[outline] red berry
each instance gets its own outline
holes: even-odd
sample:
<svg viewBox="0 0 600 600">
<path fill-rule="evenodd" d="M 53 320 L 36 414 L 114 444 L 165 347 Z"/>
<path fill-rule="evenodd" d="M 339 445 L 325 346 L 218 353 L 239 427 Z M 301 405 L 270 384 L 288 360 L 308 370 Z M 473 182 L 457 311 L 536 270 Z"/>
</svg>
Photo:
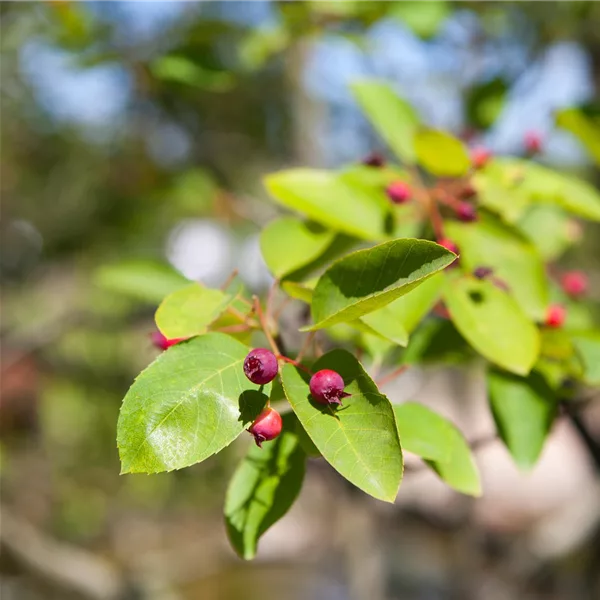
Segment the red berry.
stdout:
<svg viewBox="0 0 600 600">
<path fill-rule="evenodd" d="M 362 163 L 366 166 L 374 167 L 379 168 L 385 166 L 385 158 L 381 153 L 377 152 L 373 152 L 363 159 Z"/>
<path fill-rule="evenodd" d="M 282 419 L 279 413 L 270 407 L 263 410 L 255 420 L 248 430 L 253 436 L 257 446 L 262 447 L 262 443 L 265 441 L 271 441 L 280 435 L 282 428 Z"/>
<path fill-rule="evenodd" d="M 437 243 L 447 249 L 456 254 L 459 254 L 459 250 L 456 244 L 452 241 L 447 238 L 441 238 L 443 239 L 437 241 Z"/>
<path fill-rule="evenodd" d="M 542 138 L 540 134 L 536 131 L 526 131 L 524 138 L 524 143 L 527 153 L 531 155 L 536 154 L 540 152 L 542 148 Z"/>
<path fill-rule="evenodd" d="M 278 365 L 276 357 L 270 350 L 262 348 L 258 348 L 251 351 L 245 359 L 243 367 L 246 377 L 252 382 L 256 384 L 263 385 L 268 383 L 274 379 L 278 371 Z"/>
<path fill-rule="evenodd" d="M 490 267 L 481 266 L 477 268 L 473 271 L 473 275 L 478 279 L 485 279 L 491 275 L 492 275 L 493 271 L 494 270 Z"/>
<path fill-rule="evenodd" d="M 547 310 L 545 323 L 548 327 L 559 328 L 564 324 L 567 314 L 566 308 L 563 306 L 558 304 L 554 304 L 549 306 Z"/>
<path fill-rule="evenodd" d="M 345 385 L 342 377 L 335 371 L 327 369 L 323 369 L 314 374 L 311 378 L 309 386 L 311 394 L 315 401 L 322 404 L 342 404 L 341 398 L 349 396 L 344 390 Z"/>
<path fill-rule="evenodd" d="M 408 184 L 402 181 L 396 181 L 389 184 L 386 189 L 386 193 L 389 198 L 393 203 L 398 204 L 402 204 L 409 200 L 412 194 L 412 190 Z"/>
<path fill-rule="evenodd" d="M 175 338 L 169 339 L 165 336 L 159 331 L 155 331 L 150 334 L 153 345 L 161 350 L 165 350 L 174 345 L 188 338 Z"/>
<path fill-rule="evenodd" d="M 564 292 L 573 297 L 581 297 L 587 293 L 589 285 L 589 280 L 586 274 L 581 271 L 571 271 L 564 274 L 561 279 L 561 284 Z"/>
<path fill-rule="evenodd" d="M 477 169 L 483 168 L 489 161 L 491 159 L 492 155 L 491 151 L 484 147 L 476 147 L 471 150 L 471 161 L 474 168 Z"/>
<path fill-rule="evenodd" d="M 456 208 L 456 214 L 459 220 L 466 222 L 472 222 L 478 219 L 476 207 L 471 204 L 467 202 L 459 202 Z"/>
</svg>

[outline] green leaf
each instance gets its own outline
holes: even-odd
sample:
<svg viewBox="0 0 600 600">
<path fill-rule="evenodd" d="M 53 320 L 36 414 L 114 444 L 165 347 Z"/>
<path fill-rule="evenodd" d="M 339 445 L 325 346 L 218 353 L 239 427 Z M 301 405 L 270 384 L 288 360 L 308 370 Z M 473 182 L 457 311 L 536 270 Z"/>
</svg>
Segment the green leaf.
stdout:
<svg viewBox="0 0 600 600">
<path fill-rule="evenodd" d="M 453 321 L 461 335 L 481 354 L 490 361 L 518 375 L 527 375 L 538 357 L 540 346 L 540 339 L 538 330 L 522 311 L 514 299 L 488 281 L 480 281 L 473 278 L 463 277 L 448 283 L 444 291 L 444 299 Z"/>
<path fill-rule="evenodd" d="M 443 23 L 450 14 L 451 10 L 448 2 L 441 0 L 433 0 L 425 2 L 421 0 L 414 0 L 391 3 L 389 15 L 395 17 L 402 21 L 419 36 L 423 38 L 429 38 L 435 35 L 439 30 Z"/>
<path fill-rule="evenodd" d="M 469 122 L 473 123 L 476 127 L 485 129 L 491 126 L 501 112 L 505 104 L 506 97 L 508 90 L 508 84 L 504 79 L 497 77 L 490 80 L 477 84 L 468 91 L 466 99 L 466 109 Z"/>
<path fill-rule="evenodd" d="M 556 124 L 560 127 L 570 132 L 576 136 L 594 159 L 600 166 L 600 119 L 597 115 L 595 118 L 591 115 L 586 114 L 583 110 L 576 108 L 570 108 L 559 111 L 556 116 Z"/>
<path fill-rule="evenodd" d="M 441 131 L 429 129 L 423 129 L 415 135 L 415 147 L 418 163 L 434 175 L 444 177 L 456 177 L 464 175 L 470 169 L 470 159 L 466 149 L 461 141 L 447 133 Z"/>
<path fill-rule="evenodd" d="M 403 404 L 393 405 L 403 450 L 411 452 L 423 458 L 443 462 L 449 462 L 454 438 L 453 427 L 450 423 L 435 412 L 420 403 L 408 402 Z"/>
<path fill-rule="evenodd" d="M 218 452 L 233 441 L 264 406 L 270 386 L 266 386 L 267 392 L 258 391 L 244 376 L 243 363 L 249 348 L 229 336 L 219 333 L 210 333 L 178 344 L 161 353 L 157 359 L 138 376 L 126 395 L 121 408 L 117 429 L 117 438 L 123 473 L 145 472 L 152 473 L 182 468 L 199 462 Z"/>
<path fill-rule="evenodd" d="M 338 174 L 329 171 L 304 168 L 298 168 L 278 172 L 267 176 L 264 181 L 268 191 L 280 204 L 304 214 L 309 218 L 331 229 L 364 239 L 384 239 L 386 220 L 389 210 L 375 197 L 362 186 L 352 184 L 346 181 Z"/>
<path fill-rule="evenodd" d="M 315 324 L 305 329 L 312 330 L 320 329 L 337 323 L 351 321 L 380 308 L 412 290 L 430 276 L 452 263 L 457 256 L 435 243 L 423 240 L 409 239 L 398 239 L 352 253 L 335 262 L 320 278 L 314 292 L 312 306 L 312 316 Z"/>
<path fill-rule="evenodd" d="M 225 92 L 231 90 L 236 84 L 235 78 L 231 72 L 223 70 L 214 70 L 208 69 L 198 64 L 183 56 L 170 55 L 161 57 L 152 62 L 150 66 L 150 70 L 155 77 L 159 79 L 172 81 L 200 88 L 201 89 L 213 92 Z"/>
<path fill-rule="evenodd" d="M 271 273 L 277 278 L 281 278 L 306 265 L 320 256 L 332 242 L 336 233 L 316 223 L 302 221 L 293 217 L 283 217 L 268 224 L 261 233 L 260 244 L 263 257 Z"/>
<path fill-rule="evenodd" d="M 415 329 L 422 319 L 432 308 L 440 297 L 444 279 L 440 273 L 429 278 L 414 289 L 381 309 L 372 312 L 362 317 L 362 321 L 373 329 L 380 335 L 402 346 L 406 346 L 408 342 L 408 335 Z"/>
<path fill-rule="evenodd" d="M 322 369 L 333 369 L 343 377 L 346 386 L 344 390 L 352 395 L 344 400 L 344 406 L 336 409 L 316 403 L 310 396 L 307 375 L 289 364 L 284 365 L 282 372 L 282 382 L 286 396 L 305 430 L 325 459 L 344 477 L 368 494 L 385 501 L 394 502 L 402 477 L 402 454 L 393 409 L 388 399 L 382 395 L 355 357 L 345 350 L 338 349 L 328 353 L 319 359 L 312 367 L 315 372 Z"/>
<path fill-rule="evenodd" d="M 525 378 L 498 371 L 493 371 L 488 374 L 488 385 L 490 406 L 495 419 L 498 431 L 518 467 L 522 469 L 529 469 L 534 466 L 541 452 L 556 412 L 557 400 L 553 391 L 540 374 L 534 372 Z"/>
<path fill-rule="evenodd" d="M 104 289 L 131 297 L 152 304 L 157 304 L 167 295 L 189 284 L 189 280 L 169 266 L 158 262 L 129 260 L 103 266 L 97 270 L 94 277 L 95 283 Z"/>
<path fill-rule="evenodd" d="M 287 413 L 283 418 L 283 431 L 276 440 L 264 444 L 262 449 L 252 444 L 236 470 L 229 484 L 226 496 L 224 509 L 228 536 L 233 547 L 240 556 L 247 560 L 254 558 L 259 538 L 289 510 L 301 490 L 304 477 L 306 456 L 300 444 L 296 429 L 297 418 L 292 413 Z"/>
<path fill-rule="evenodd" d="M 593 331 L 579 332 L 571 334 L 571 339 L 576 350 L 581 359 L 584 369 L 584 380 L 591 385 L 600 385 L 600 331 Z"/>
<path fill-rule="evenodd" d="M 156 311 L 155 319 L 158 329 L 168 338 L 175 338 L 188 337 L 201 334 L 206 332 L 209 324 L 215 320 L 225 309 L 232 299 L 221 291 L 204 287 L 199 284 L 194 283 L 171 294 L 165 298 Z"/>
<path fill-rule="evenodd" d="M 479 473 L 472 453 L 468 444 L 461 433 L 455 426 L 451 425 L 450 431 L 449 452 L 447 460 L 442 462 L 427 461 L 429 465 L 444 482 L 454 489 L 462 493 L 476 497 L 481 496 L 482 491 Z"/>
<path fill-rule="evenodd" d="M 419 119 L 415 111 L 409 103 L 397 96 L 390 86 L 385 83 L 374 80 L 355 82 L 351 87 L 352 93 L 374 127 L 394 152 L 404 163 L 411 164 L 415 161 L 413 138 L 419 125 Z"/>
<path fill-rule="evenodd" d="M 540 321 L 544 319 L 549 298 L 544 264 L 535 247 L 514 229 L 499 222 L 483 216 L 478 223 L 461 223 L 453 220 L 446 223 L 446 234 L 459 246 L 461 266 L 467 271 L 471 271 L 480 266 L 490 267 L 494 269 L 494 276 L 508 284 L 510 293 L 521 307 L 532 319 Z"/>
<path fill-rule="evenodd" d="M 287 280 L 282 282 L 282 288 L 287 294 L 293 298 L 309 304 L 312 302 L 313 291 L 313 287 L 307 283 L 301 283 Z"/>
</svg>

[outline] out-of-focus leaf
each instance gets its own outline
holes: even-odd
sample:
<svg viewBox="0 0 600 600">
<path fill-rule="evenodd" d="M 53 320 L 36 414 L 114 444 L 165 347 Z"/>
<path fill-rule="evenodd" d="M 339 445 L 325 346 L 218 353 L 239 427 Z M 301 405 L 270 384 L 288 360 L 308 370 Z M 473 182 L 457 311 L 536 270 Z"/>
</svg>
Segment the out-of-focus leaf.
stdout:
<svg viewBox="0 0 600 600">
<path fill-rule="evenodd" d="M 311 286 L 306 283 L 302 283 L 291 281 L 283 281 L 282 286 L 283 290 L 290 296 L 293 298 L 309 304 L 312 302 L 313 290 Z"/>
<path fill-rule="evenodd" d="M 379 499 L 394 503 L 402 477 L 402 454 L 393 409 L 388 399 L 380 393 L 376 386 L 353 355 L 344 350 L 339 349 L 327 353 L 313 365 L 313 370 L 334 369 L 344 378 L 345 391 L 352 395 L 344 400 L 344 406 L 336 409 L 319 404 L 311 398 L 306 374 L 289 364 L 284 365 L 282 372 L 282 382 L 287 398 L 305 430 L 323 456 L 339 473 L 365 492 Z"/>
<path fill-rule="evenodd" d="M 499 433 L 518 467 L 522 469 L 529 469 L 534 466 L 541 452 L 556 412 L 557 402 L 554 392 L 540 374 L 534 372 L 526 377 L 519 377 L 505 372 L 493 371 L 488 374 L 489 401 Z"/>
<path fill-rule="evenodd" d="M 280 52 L 284 50 L 289 41 L 289 35 L 287 30 L 283 27 L 273 27 L 269 28 L 260 28 L 251 30 L 240 43 L 238 50 L 241 61 L 247 69 L 256 70 L 264 66 L 267 61 Z"/>
<path fill-rule="evenodd" d="M 463 277 L 448 283 L 444 289 L 444 299 L 454 324 L 465 339 L 481 354 L 492 362 L 518 375 L 527 375 L 538 357 L 540 346 L 539 330 L 526 316 L 512 297 L 489 282 Z"/>
<path fill-rule="evenodd" d="M 469 121 L 478 127 L 485 129 L 491 126 L 501 112 L 504 105 L 508 88 L 507 84 L 505 80 L 498 77 L 477 85 L 469 90 L 466 101 L 467 109 L 467 114 Z"/>
<path fill-rule="evenodd" d="M 445 132 L 429 129 L 422 129 L 415 135 L 415 149 L 418 162 L 433 175 L 444 177 L 458 177 L 463 175 L 470 169 L 470 159 L 464 144 L 456 138 Z"/>
<path fill-rule="evenodd" d="M 188 337 L 201 334 L 206 332 L 209 324 L 213 322 L 226 308 L 232 302 L 232 297 L 216 289 L 205 288 L 199 284 L 195 283 L 174 292 L 165 298 L 156 311 L 155 318 L 157 327 L 168 339 Z"/>
<path fill-rule="evenodd" d="M 401 404 L 393 405 L 403 450 L 411 452 L 423 458 L 441 462 L 448 462 L 451 454 L 454 438 L 453 426 L 434 411 L 421 404 L 413 402 L 409 402 Z"/>
<path fill-rule="evenodd" d="M 268 175 L 265 179 L 265 184 L 269 192 L 280 204 L 304 214 L 311 219 L 327 227 L 362 239 L 375 240 L 386 238 L 385 225 L 389 209 L 383 205 L 380 199 L 366 191 L 363 186 L 353 185 L 342 179 L 340 175 L 329 171 L 304 168 L 296 168 Z"/>
<path fill-rule="evenodd" d="M 182 468 L 199 462 L 218 452 L 238 437 L 265 405 L 270 389 L 270 384 L 258 390 L 244 377 L 242 365 L 249 348 L 229 336 L 218 333 L 210 333 L 175 345 L 164 352 L 138 376 L 126 395 L 121 408 L 117 429 L 117 440 L 123 473 L 154 473 Z"/>
<path fill-rule="evenodd" d="M 451 10 L 448 2 L 441 0 L 435 0 L 424 2 L 419 0 L 415 1 L 406 1 L 390 3 L 390 16 L 398 18 L 403 22 L 418 35 L 423 38 L 430 38 L 437 34 L 441 26 L 450 14 Z"/>
<path fill-rule="evenodd" d="M 544 264 L 535 247 L 513 228 L 484 216 L 479 221 L 474 223 L 465 223 L 450 221 L 446 223 L 446 235 L 459 246 L 461 267 L 470 272 L 481 266 L 494 268 L 494 276 L 505 282 L 509 288 L 509 293 L 513 296 L 524 311 L 534 320 L 540 321 L 544 319 L 549 298 Z"/>
<path fill-rule="evenodd" d="M 324 252 L 334 239 L 336 233 L 316 223 L 306 222 L 293 217 L 283 217 L 270 223 L 262 230 L 260 238 L 261 249 L 265 262 L 274 276 L 280 278 L 306 265 L 314 260 Z"/>
<path fill-rule="evenodd" d="M 584 380 L 591 385 L 600 385 L 600 331 L 596 330 L 573 333 L 571 336 L 572 341 L 582 361 L 584 370 Z"/>
<path fill-rule="evenodd" d="M 320 278 L 315 289 L 311 310 L 314 323 L 308 330 L 320 329 L 337 323 L 351 321 L 386 305 L 413 289 L 427 278 L 452 263 L 457 256 L 435 243 L 423 240 L 407 239 L 398 239 L 352 253 L 335 262 Z"/>
<path fill-rule="evenodd" d="M 241 558 L 248 560 L 254 558 L 259 538 L 289 510 L 301 490 L 304 477 L 306 456 L 300 444 L 295 425 L 298 420 L 291 412 L 283 416 L 283 431 L 275 441 L 264 443 L 262 449 L 252 444 L 236 470 L 229 484 L 226 496 L 224 509 L 228 535 L 232 545 Z"/>
<path fill-rule="evenodd" d="M 149 261 L 139 261 L 131 260 L 105 265 L 97 269 L 94 276 L 95 283 L 105 289 L 121 294 L 152 304 L 157 304 L 167 295 L 189 284 L 189 280 L 166 264 Z"/>
<path fill-rule="evenodd" d="M 234 75 L 227 71 L 222 71 L 210 70 L 198 64 L 183 56 L 170 55 L 161 57 L 151 63 L 150 68 L 153 75 L 159 79 L 172 81 L 196 87 L 213 92 L 223 92 L 230 91 L 234 87 L 236 83 Z"/>
<path fill-rule="evenodd" d="M 376 130 L 400 159 L 407 164 L 412 164 L 415 160 L 415 153 L 413 139 L 419 125 L 419 120 L 415 111 L 409 103 L 402 99 L 385 83 L 374 80 L 367 80 L 354 83 L 351 87 L 354 96 Z"/>
<path fill-rule="evenodd" d="M 560 127 L 570 132 L 576 136 L 594 159 L 600 165 L 600 114 L 594 116 L 590 114 L 586 114 L 583 110 L 576 108 L 570 108 L 559 111 L 556 115 L 556 124 Z"/>
</svg>

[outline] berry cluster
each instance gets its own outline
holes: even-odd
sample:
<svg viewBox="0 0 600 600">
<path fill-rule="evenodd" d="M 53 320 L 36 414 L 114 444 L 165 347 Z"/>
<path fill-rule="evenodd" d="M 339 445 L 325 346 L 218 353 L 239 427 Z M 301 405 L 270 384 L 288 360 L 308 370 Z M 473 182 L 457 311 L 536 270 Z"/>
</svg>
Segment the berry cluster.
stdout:
<svg viewBox="0 0 600 600">
<path fill-rule="evenodd" d="M 341 399 L 350 395 L 343 391 L 345 386 L 343 379 L 336 371 L 324 369 L 312 374 L 309 385 L 311 396 L 317 403 L 327 405 L 342 405 Z M 277 358 L 270 350 L 263 348 L 257 348 L 249 352 L 244 361 L 243 369 L 246 376 L 251 382 L 260 385 L 264 385 L 272 381 L 278 373 L 278 363 Z M 268 405 L 254 421 L 248 430 L 252 434 L 257 445 L 261 448 L 263 442 L 273 440 L 280 435 L 282 428 L 282 420 L 280 414 Z"/>
</svg>

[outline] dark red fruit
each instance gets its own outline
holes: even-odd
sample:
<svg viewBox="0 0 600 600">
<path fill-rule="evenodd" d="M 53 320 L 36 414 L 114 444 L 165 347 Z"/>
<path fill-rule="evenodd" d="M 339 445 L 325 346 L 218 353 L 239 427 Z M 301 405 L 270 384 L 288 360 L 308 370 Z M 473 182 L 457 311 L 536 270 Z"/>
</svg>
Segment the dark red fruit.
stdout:
<svg viewBox="0 0 600 600">
<path fill-rule="evenodd" d="M 548 327 L 559 328 L 564 324 L 567 314 L 566 308 L 563 306 L 558 304 L 554 304 L 549 306 L 547 310 L 545 323 Z"/>
<path fill-rule="evenodd" d="M 531 155 L 536 154 L 540 152 L 542 148 L 542 138 L 540 134 L 536 131 L 526 131 L 524 138 L 524 143 L 527 153 Z"/>
<path fill-rule="evenodd" d="M 386 189 L 386 193 L 389 198 L 393 203 L 398 204 L 402 204 L 410 199 L 412 195 L 412 191 L 409 185 L 402 181 L 396 181 L 389 184 Z"/>
<path fill-rule="evenodd" d="M 493 271 L 493 269 L 489 267 L 481 266 L 479 267 L 478 267 L 473 271 L 473 275 L 478 279 L 485 279 L 491 275 L 492 275 Z"/>
<path fill-rule="evenodd" d="M 475 169 L 481 169 L 488 163 L 492 156 L 492 153 L 487 148 L 481 147 L 476 147 L 471 150 L 471 160 L 472 164 Z"/>
<path fill-rule="evenodd" d="M 581 271 L 571 271 L 564 274 L 561 279 L 561 285 L 565 293 L 573 297 L 581 297 L 587 293 L 589 285 L 589 280 L 586 274 Z"/>
<path fill-rule="evenodd" d="M 175 338 L 169 339 L 165 336 L 159 331 L 155 331 L 150 334 L 153 345 L 161 350 L 165 350 L 170 347 L 188 338 Z"/>
<path fill-rule="evenodd" d="M 311 394 L 315 401 L 322 404 L 342 404 L 341 399 L 350 395 L 344 392 L 345 385 L 342 377 L 335 371 L 327 369 L 323 369 L 314 374 L 311 378 L 309 386 Z"/>
<path fill-rule="evenodd" d="M 363 159 L 362 163 L 366 166 L 374 167 L 379 168 L 385 166 L 385 160 L 384 156 L 380 153 L 376 152 L 373 152 Z"/>
<path fill-rule="evenodd" d="M 271 441 L 280 435 L 282 428 L 282 419 L 279 413 L 270 407 L 263 410 L 252 424 L 248 431 L 253 435 L 256 445 L 262 448 L 262 443 L 266 441 Z"/>
<path fill-rule="evenodd" d="M 452 241 L 447 238 L 443 238 L 439 240 L 438 239 L 437 243 L 447 249 L 456 254 L 459 254 L 459 250 L 456 244 Z"/>
<path fill-rule="evenodd" d="M 467 202 L 459 202 L 456 208 L 456 214 L 458 219 L 464 222 L 472 222 L 478 219 L 476 207 L 471 204 Z"/>
<path fill-rule="evenodd" d="M 246 377 L 252 382 L 256 384 L 263 385 L 268 383 L 274 379 L 278 371 L 278 365 L 276 357 L 270 350 L 262 348 L 258 348 L 251 351 L 245 359 L 243 367 Z"/>
</svg>

